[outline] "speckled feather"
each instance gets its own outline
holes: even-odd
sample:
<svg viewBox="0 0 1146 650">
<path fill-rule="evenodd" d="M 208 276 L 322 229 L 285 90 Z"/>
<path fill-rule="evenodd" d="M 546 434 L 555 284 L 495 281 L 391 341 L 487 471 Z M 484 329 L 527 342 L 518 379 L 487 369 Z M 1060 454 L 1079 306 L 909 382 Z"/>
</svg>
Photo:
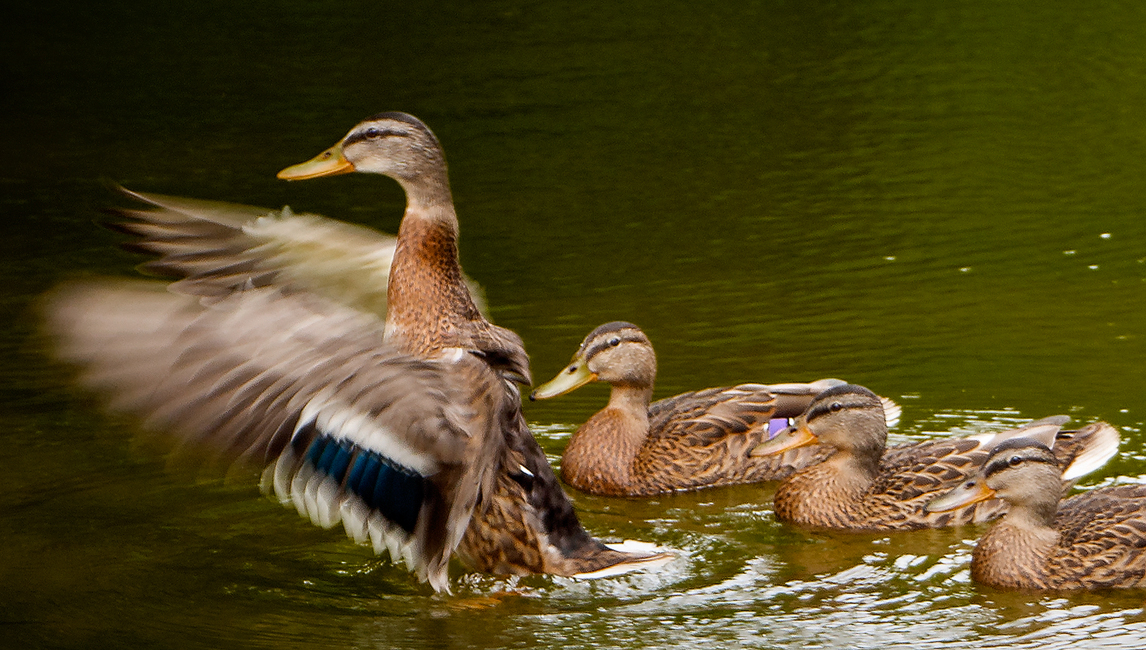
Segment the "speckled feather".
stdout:
<svg viewBox="0 0 1146 650">
<path fill-rule="evenodd" d="M 1017 440 L 1013 444 L 1001 446 L 991 458 L 985 471 L 977 474 L 973 483 L 983 488 L 968 487 L 959 494 L 993 493 L 1010 505 L 1007 515 L 979 540 L 972 557 L 972 576 L 976 581 L 1000 588 L 1038 590 L 1100 589 L 1118 587 L 1146 587 L 1146 486 L 1134 485 L 1099 488 L 1059 501 L 1061 495 L 1057 488 L 1061 465 L 1046 447 L 1032 441 Z M 951 503 L 963 502 L 962 496 Z"/>
<path fill-rule="evenodd" d="M 774 497 L 774 510 L 779 520 L 812 527 L 863 530 L 895 530 L 950 526 L 990 520 L 1004 513 L 1007 505 L 998 499 L 982 502 L 950 512 L 924 512 L 924 506 L 933 499 L 958 485 L 982 467 L 994 443 L 1009 435 L 1018 436 L 1025 428 L 992 436 L 982 436 L 926 441 L 883 449 L 886 432 L 875 432 L 879 450 L 870 448 L 878 463 L 870 470 L 864 470 L 866 460 L 836 451 L 825 461 L 803 469 L 781 483 Z M 1090 443 L 1092 434 L 1105 424 L 1096 423 L 1076 432 L 1057 432 L 1054 454 L 1067 466 Z M 853 387 L 864 392 L 864 398 L 873 410 L 876 397 L 865 389 Z"/>
<path fill-rule="evenodd" d="M 812 400 L 812 395 L 776 395 L 760 385 L 749 384 L 686 393 L 655 402 L 649 406 L 649 433 L 634 462 L 633 485 L 637 490 L 629 494 L 644 494 L 782 479 L 798 469 L 826 457 L 829 451 L 821 446 L 798 449 L 775 457 L 749 457 L 749 451 L 769 438 L 769 421 L 773 418 L 790 418 L 798 416 Z"/>
<path fill-rule="evenodd" d="M 748 452 L 768 438 L 771 418 L 789 419 L 802 413 L 823 384 L 793 384 L 778 388 L 754 383 L 700 390 L 649 403 L 656 372 L 656 355 L 646 335 L 633 323 L 618 321 L 599 326 L 586 336 L 570 364 L 550 382 L 533 393 L 534 398 L 554 397 L 593 380 L 611 383 L 610 403 L 578 428 L 563 454 L 561 468 L 566 483 L 589 493 L 616 496 L 639 496 L 782 478 L 799 467 L 823 457 L 824 449 L 800 449 L 779 457 L 751 458 Z"/>
</svg>

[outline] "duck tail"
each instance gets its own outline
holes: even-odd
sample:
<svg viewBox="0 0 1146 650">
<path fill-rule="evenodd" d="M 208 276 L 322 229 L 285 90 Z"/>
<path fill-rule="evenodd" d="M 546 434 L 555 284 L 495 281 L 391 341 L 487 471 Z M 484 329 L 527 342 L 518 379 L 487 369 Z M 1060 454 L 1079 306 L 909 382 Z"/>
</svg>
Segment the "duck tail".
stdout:
<svg viewBox="0 0 1146 650">
<path fill-rule="evenodd" d="M 606 548 L 595 554 L 594 561 L 604 565 L 597 568 L 584 567 L 580 572 L 573 573 L 571 577 L 587 579 L 594 579 L 622 575 L 630 572 L 662 566 L 672 560 L 676 556 L 671 551 L 667 551 L 651 543 L 634 540 L 627 540 L 618 544 L 604 544 Z"/>
<path fill-rule="evenodd" d="M 1054 451 L 1060 462 L 1065 467 L 1062 477 L 1065 482 L 1072 482 L 1100 468 L 1117 453 L 1120 442 L 1119 431 L 1106 422 L 1099 421 L 1090 424 L 1077 431 L 1063 432 L 1059 434 Z"/>
</svg>

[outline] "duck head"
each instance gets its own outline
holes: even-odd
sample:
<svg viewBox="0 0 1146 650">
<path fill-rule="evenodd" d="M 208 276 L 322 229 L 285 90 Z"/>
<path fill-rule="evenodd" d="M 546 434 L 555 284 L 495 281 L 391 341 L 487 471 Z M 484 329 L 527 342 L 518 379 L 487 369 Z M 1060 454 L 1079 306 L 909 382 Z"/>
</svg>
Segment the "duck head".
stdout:
<svg viewBox="0 0 1146 650">
<path fill-rule="evenodd" d="M 751 452 L 752 457 L 778 454 L 793 449 L 813 444 L 826 444 L 842 452 L 864 458 L 874 457 L 878 461 L 886 445 L 887 429 L 884 404 L 880 397 L 866 388 L 851 384 L 843 384 L 829 389 L 819 394 L 794 424 L 778 434 L 774 439 L 758 446 Z"/>
<path fill-rule="evenodd" d="M 530 396 L 531 400 L 545 399 L 565 394 L 588 383 L 599 381 L 609 383 L 615 386 L 624 386 L 651 390 L 656 376 L 656 357 L 651 343 L 645 334 L 634 324 L 621 321 L 616 321 L 599 326 L 586 337 L 569 364 L 552 380 L 534 390 Z"/>
<path fill-rule="evenodd" d="M 403 186 L 412 201 L 426 192 L 417 192 L 419 186 L 429 184 L 438 193 L 445 187 L 448 197 L 448 184 L 443 150 L 437 138 L 424 123 L 409 114 L 398 112 L 384 112 L 365 119 L 350 130 L 339 142 L 308 161 L 285 168 L 277 174 L 278 178 L 288 180 L 304 180 L 353 172 L 381 174 L 395 179 Z"/>
<path fill-rule="evenodd" d="M 993 498 L 1003 499 L 1012 505 L 1047 513 L 1052 519 L 1062 491 L 1062 471 L 1054 454 L 1044 443 L 1031 438 L 1019 437 L 1006 440 L 995 448 L 980 471 L 973 475 L 961 485 L 928 503 L 925 509 L 929 512 L 942 512 L 956 509 Z"/>
</svg>

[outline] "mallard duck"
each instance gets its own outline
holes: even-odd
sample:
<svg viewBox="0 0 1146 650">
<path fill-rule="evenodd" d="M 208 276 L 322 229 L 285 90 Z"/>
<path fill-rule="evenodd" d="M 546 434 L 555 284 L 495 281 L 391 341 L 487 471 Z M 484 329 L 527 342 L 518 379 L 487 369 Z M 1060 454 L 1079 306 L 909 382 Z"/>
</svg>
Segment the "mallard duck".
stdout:
<svg viewBox="0 0 1146 650">
<path fill-rule="evenodd" d="M 1039 441 L 1017 437 L 997 445 L 980 471 L 962 485 L 927 504 L 928 511 L 940 512 L 991 499 L 1003 500 L 1010 506 L 1006 514 L 980 539 L 973 552 L 971 574 L 975 581 L 1003 589 L 1096 589 L 1116 587 L 1146 587 L 1146 485 L 1133 485 L 1098 488 L 1061 501 L 1063 474 L 1058 456 Z"/>
<path fill-rule="evenodd" d="M 618 321 L 601 325 L 588 334 L 568 365 L 554 379 L 531 392 L 531 401 L 561 396 L 594 380 L 611 384 L 609 404 L 579 427 L 562 456 L 561 475 L 569 485 L 590 493 L 613 496 L 641 496 L 724 485 L 776 480 L 803 466 L 827 456 L 827 448 L 810 447 L 775 456 L 749 458 L 748 452 L 802 413 L 816 394 L 843 381 L 828 379 L 808 384 L 747 384 L 685 393 L 650 404 L 656 372 L 656 353 L 644 332 L 632 323 Z"/>
<path fill-rule="evenodd" d="M 354 171 L 387 175 L 399 182 L 409 199 L 389 269 L 385 317 L 335 292 L 322 292 L 289 280 L 291 273 L 251 274 L 249 268 L 220 281 L 197 278 L 194 264 L 167 263 L 166 270 L 191 280 L 174 290 L 194 288 L 189 296 L 155 289 L 155 284 L 100 283 L 62 288 L 49 303 L 48 320 L 61 341 L 60 355 L 85 367 L 87 384 L 111 392 L 113 406 L 144 416 L 149 427 L 171 431 L 184 441 L 210 447 L 222 458 L 251 460 L 264 468 L 262 484 L 319 526 L 343 524 L 350 537 L 402 561 L 436 590 L 448 590 L 448 561 L 454 553 L 475 570 L 501 574 L 605 575 L 665 561 L 670 556 L 654 551 L 610 548 L 587 533 L 523 419 L 517 383 L 529 382 L 528 358 L 517 334 L 486 321 L 471 296 L 457 260 L 457 225 L 441 145 L 418 119 L 402 113 L 383 113 L 366 119 L 316 159 L 284 169 L 278 176 L 291 181 Z M 378 282 L 378 269 L 344 282 Z M 216 253 L 203 256 L 217 267 Z"/>
<path fill-rule="evenodd" d="M 753 455 L 777 454 L 815 442 L 831 446 L 836 450 L 827 460 L 800 470 L 780 483 L 774 498 L 774 511 L 779 520 L 811 527 L 866 530 L 890 530 L 948 526 L 985 521 L 1003 513 L 1006 504 L 997 500 L 974 504 L 951 512 L 935 513 L 923 510 L 929 500 L 965 480 L 984 463 L 990 450 L 1003 440 L 1019 436 L 1035 437 L 1052 446 L 1071 480 L 1102 466 L 1117 450 L 1119 438 L 1116 429 L 1100 421 L 1073 432 L 1060 431 L 1069 418 L 1060 415 L 1032 422 L 1018 429 L 996 433 L 907 444 L 886 449 L 887 428 L 880 399 L 868 389 L 853 385 L 834 386 L 818 396 L 789 429 L 752 451 Z"/>
</svg>

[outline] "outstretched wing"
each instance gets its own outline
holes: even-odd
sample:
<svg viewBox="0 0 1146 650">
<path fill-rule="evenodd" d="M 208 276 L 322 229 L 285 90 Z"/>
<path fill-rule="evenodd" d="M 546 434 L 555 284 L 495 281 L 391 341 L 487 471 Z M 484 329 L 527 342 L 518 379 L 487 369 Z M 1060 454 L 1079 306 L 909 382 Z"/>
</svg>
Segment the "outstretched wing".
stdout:
<svg viewBox="0 0 1146 650">
<path fill-rule="evenodd" d="M 382 316 L 387 312 L 387 282 L 397 239 L 368 228 L 310 214 L 294 214 L 288 207 L 279 211 L 244 205 L 133 192 L 122 188 L 123 193 L 148 205 L 146 209 L 117 209 L 112 212 L 122 219 L 108 226 L 139 238 L 124 245 L 127 249 L 159 257 L 141 266 L 147 272 L 178 279 L 171 285 L 174 291 L 213 300 L 222 298 L 237 290 L 270 286 L 310 291 L 352 308 Z M 467 284 L 480 310 L 486 312 L 480 287 L 467 278 Z"/>
<path fill-rule="evenodd" d="M 503 444 L 496 415 L 506 411 L 503 381 L 472 354 L 439 361 L 414 359 L 383 344 L 381 319 L 309 294 L 266 288 L 237 292 L 206 307 L 193 298 L 168 292 L 154 282 L 75 285 L 56 292 L 48 306 L 49 323 L 60 341 L 59 356 L 83 367 L 85 383 L 110 394 L 113 407 L 145 417 L 148 427 L 173 433 L 185 444 L 210 449 L 226 460 L 250 460 L 265 468 L 264 485 L 321 527 L 343 523 L 350 537 L 388 551 L 439 590 L 447 588 L 447 563 L 468 525 L 480 493 L 493 489 L 492 468 Z"/>
</svg>

